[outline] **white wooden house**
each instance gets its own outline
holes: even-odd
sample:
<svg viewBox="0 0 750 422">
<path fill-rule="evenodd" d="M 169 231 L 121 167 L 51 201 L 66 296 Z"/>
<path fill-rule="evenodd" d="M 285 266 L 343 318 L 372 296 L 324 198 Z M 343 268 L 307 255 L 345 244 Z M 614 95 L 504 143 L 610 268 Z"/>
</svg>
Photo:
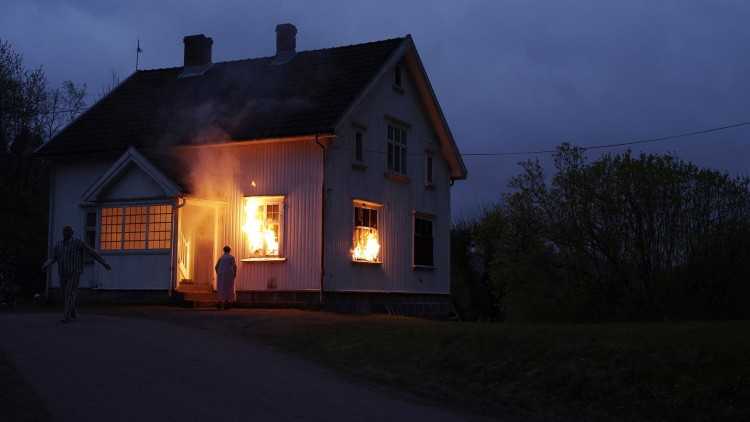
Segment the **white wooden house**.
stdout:
<svg viewBox="0 0 750 422">
<path fill-rule="evenodd" d="M 450 190 L 455 180 L 466 179 L 467 172 L 411 37 L 312 51 L 296 51 L 296 27 L 285 24 L 277 26 L 277 55 L 263 58 L 216 63 L 211 62 L 212 39 L 201 35 L 184 37 L 185 66 L 135 72 L 34 154 L 53 163 L 50 212 L 50 248 L 59 237 L 63 226 L 69 224 L 107 259 L 114 269 L 107 272 L 91 262 L 81 280 L 82 295 L 104 300 L 162 300 L 199 285 L 211 286 L 215 284 L 213 267 L 224 245 L 229 245 L 239 264 L 236 286 L 240 306 L 313 307 L 344 311 L 380 312 L 394 307 L 420 313 L 440 310 L 450 303 Z M 47 279 L 50 296 L 59 295 L 58 276 L 54 273 Z"/>
</svg>

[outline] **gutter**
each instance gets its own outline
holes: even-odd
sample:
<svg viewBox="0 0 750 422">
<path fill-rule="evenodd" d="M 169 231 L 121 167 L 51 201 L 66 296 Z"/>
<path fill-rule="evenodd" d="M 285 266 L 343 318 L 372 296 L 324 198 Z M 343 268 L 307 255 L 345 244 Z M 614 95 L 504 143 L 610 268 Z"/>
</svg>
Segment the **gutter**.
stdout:
<svg viewBox="0 0 750 422">
<path fill-rule="evenodd" d="M 319 303 L 323 303 L 325 272 L 325 204 L 326 200 L 325 177 L 325 171 L 326 149 L 319 141 L 319 135 L 315 134 L 315 143 L 322 148 L 323 158 L 321 193 L 321 236 L 320 234 L 321 244 L 320 282 Z"/>
</svg>

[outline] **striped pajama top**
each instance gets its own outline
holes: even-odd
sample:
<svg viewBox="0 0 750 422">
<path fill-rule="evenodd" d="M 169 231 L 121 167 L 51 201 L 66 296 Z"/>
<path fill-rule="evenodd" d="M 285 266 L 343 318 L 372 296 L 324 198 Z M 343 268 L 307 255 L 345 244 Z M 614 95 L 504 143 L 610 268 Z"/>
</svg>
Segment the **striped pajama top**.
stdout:
<svg viewBox="0 0 750 422">
<path fill-rule="evenodd" d="M 45 262 L 44 267 L 57 261 L 59 273 L 62 275 L 83 274 L 84 260 L 85 255 L 89 255 L 104 265 L 107 261 L 95 250 L 82 240 L 78 238 L 72 238 L 68 240 L 63 239 L 57 242 L 53 250 L 51 257 Z"/>
</svg>

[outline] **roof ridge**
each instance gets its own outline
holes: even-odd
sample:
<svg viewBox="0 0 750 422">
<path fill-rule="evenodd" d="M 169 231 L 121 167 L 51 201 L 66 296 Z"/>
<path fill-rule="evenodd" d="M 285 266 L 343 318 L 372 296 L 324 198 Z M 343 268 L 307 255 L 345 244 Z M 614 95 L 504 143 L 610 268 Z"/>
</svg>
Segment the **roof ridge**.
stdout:
<svg viewBox="0 0 750 422">
<path fill-rule="evenodd" d="M 321 48 L 317 49 L 298 51 L 297 54 L 316 53 L 326 51 L 349 48 L 367 46 L 375 44 L 406 40 L 406 36 L 402 37 L 397 37 L 386 39 L 355 44 L 350 44 L 341 46 Z M 227 60 L 213 63 L 215 65 L 233 63 L 244 62 L 267 59 L 269 60 L 275 58 L 275 54 L 270 56 L 248 58 L 231 60 Z M 150 69 L 140 69 L 136 72 L 166 71 L 167 70 L 183 69 L 183 66 L 174 66 L 172 67 Z"/>
<path fill-rule="evenodd" d="M 321 49 L 300 51 L 289 66 L 270 66 L 275 56 L 218 62 L 201 78 L 177 78 L 183 67 L 176 67 L 136 71 L 121 84 L 38 150 L 35 154 L 52 156 L 117 151 L 128 146 L 143 148 L 155 145 L 172 145 L 200 143 L 206 127 L 221 131 L 223 137 L 233 140 L 263 139 L 333 131 L 339 117 L 405 41 L 411 38 L 403 37 Z"/>
</svg>

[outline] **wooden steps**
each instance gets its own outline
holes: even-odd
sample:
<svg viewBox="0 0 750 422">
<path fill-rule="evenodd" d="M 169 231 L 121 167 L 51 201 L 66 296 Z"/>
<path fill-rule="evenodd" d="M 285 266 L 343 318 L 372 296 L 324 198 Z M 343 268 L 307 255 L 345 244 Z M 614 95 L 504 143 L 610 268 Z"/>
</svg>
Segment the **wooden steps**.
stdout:
<svg viewBox="0 0 750 422">
<path fill-rule="evenodd" d="M 213 286 L 209 284 L 195 284 L 184 280 L 180 283 L 179 290 L 174 295 L 174 299 L 184 307 L 193 308 L 215 308 L 218 302 L 217 297 L 217 293 L 213 290 Z"/>
</svg>

